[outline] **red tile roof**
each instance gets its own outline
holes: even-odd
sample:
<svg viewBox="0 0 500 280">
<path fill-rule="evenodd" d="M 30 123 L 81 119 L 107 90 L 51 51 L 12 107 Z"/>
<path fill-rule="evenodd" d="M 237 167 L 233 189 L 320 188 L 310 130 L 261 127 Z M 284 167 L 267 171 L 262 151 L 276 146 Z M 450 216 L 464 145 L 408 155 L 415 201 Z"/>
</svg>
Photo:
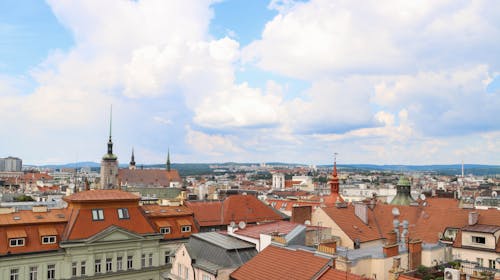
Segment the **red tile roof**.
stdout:
<svg viewBox="0 0 500 280">
<path fill-rule="evenodd" d="M 177 170 L 172 170 L 168 171 L 163 169 L 119 169 L 118 175 L 118 179 L 121 184 L 135 185 L 150 186 L 158 186 L 169 187 L 170 182 L 183 182 Z"/>
<path fill-rule="evenodd" d="M 253 196 L 249 195 L 231 195 L 223 201 L 189 201 L 185 204 L 194 211 L 195 218 L 200 226 L 205 226 L 228 225 L 232 221 L 237 223 L 241 221 L 248 223 L 253 223 L 265 221 L 271 221 L 282 220 L 283 218 L 269 207 Z"/>
<path fill-rule="evenodd" d="M 102 208 L 104 216 L 104 220 L 96 221 L 92 219 L 92 209 L 86 208 L 72 209 L 67 227 L 66 228 L 63 237 L 64 240 L 77 240 L 89 238 L 111 226 L 116 226 L 138 234 L 152 234 L 157 232 L 150 223 L 140 208 L 138 206 L 134 207 L 125 207 L 128 209 L 129 219 L 120 219 L 118 216 L 118 212 L 116 207 L 108 208 Z"/>
<path fill-rule="evenodd" d="M 89 191 L 79 192 L 63 198 L 66 202 L 70 203 L 79 202 L 100 202 L 104 201 L 106 202 L 113 201 L 111 202 L 128 201 L 139 201 L 140 197 L 129 192 L 118 190 L 91 190 Z"/>
<path fill-rule="evenodd" d="M 41 244 L 41 237 L 47 235 L 56 235 L 57 241 L 59 241 L 67 221 L 66 209 L 63 210 L 55 209 L 47 212 L 35 212 L 24 210 L 13 213 L 4 214 L 0 214 L 0 255 L 25 253 L 55 250 L 59 249 L 58 242 L 51 244 Z M 25 238 L 25 242 L 24 246 L 10 247 L 9 238 Z"/>
<path fill-rule="evenodd" d="M 427 206 L 397 206 L 400 212 L 399 221 L 407 220 L 410 226 L 409 230 L 410 234 L 410 238 L 417 238 L 422 240 L 427 243 L 437 243 L 439 238 L 437 233 L 442 232 L 448 227 L 461 228 L 468 224 L 468 213 L 473 211 L 479 213 L 479 224 L 494 225 L 499 225 L 500 217 L 500 211 L 491 209 L 487 210 L 469 209 L 458 208 L 458 203 L 455 199 L 441 198 L 433 198 L 427 200 Z M 350 205 L 346 208 L 340 208 L 332 207 L 323 209 L 352 240 L 358 238 L 363 242 L 385 238 L 387 233 L 393 229 L 393 219 L 392 210 L 394 206 L 380 203 L 375 206 L 373 211 L 367 209 L 368 219 L 368 224 L 364 224 L 354 213 L 354 206 Z"/>
<path fill-rule="evenodd" d="M 295 250 L 288 248 L 284 248 L 271 245 L 262 251 L 256 256 L 235 271 L 230 275 L 231 279 L 239 280 L 262 279 L 272 280 L 291 279 L 310 279 L 319 272 L 327 267 L 330 261 L 329 259 L 314 255 L 314 253 L 301 250 Z"/>
</svg>

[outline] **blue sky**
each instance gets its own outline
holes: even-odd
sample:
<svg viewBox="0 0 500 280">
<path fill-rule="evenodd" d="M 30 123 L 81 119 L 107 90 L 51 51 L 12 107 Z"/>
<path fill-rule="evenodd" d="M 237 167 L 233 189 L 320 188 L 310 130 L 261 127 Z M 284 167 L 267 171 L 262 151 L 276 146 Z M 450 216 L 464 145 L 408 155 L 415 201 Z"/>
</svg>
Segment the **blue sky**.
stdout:
<svg viewBox="0 0 500 280">
<path fill-rule="evenodd" d="M 4 114 L 0 124 L 7 137 L 0 137 L 0 156 L 19 156 L 27 163 L 36 164 L 99 160 L 106 150 L 110 104 L 113 104 L 113 137 L 120 162 L 127 163 L 133 146 L 138 163 L 164 162 L 169 147 L 174 162 L 279 161 L 313 164 L 331 163 L 334 151 L 341 163 L 414 164 L 481 163 L 500 164 L 500 52 L 500 5 L 490 1 L 461 2 L 451 1 L 338 1 L 322 0 L 300 1 L 287 0 L 165 1 L 156 0 L 64 1 L 6 1 L 0 2 L 0 109 Z"/>
</svg>

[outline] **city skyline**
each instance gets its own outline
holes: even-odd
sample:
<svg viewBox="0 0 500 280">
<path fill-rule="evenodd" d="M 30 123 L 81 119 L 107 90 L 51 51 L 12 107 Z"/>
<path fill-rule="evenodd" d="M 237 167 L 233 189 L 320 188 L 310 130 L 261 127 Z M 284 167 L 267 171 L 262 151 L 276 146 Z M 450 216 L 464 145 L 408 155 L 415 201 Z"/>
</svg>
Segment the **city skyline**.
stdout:
<svg viewBox="0 0 500 280">
<path fill-rule="evenodd" d="M 114 149 L 120 163 L 128 163 L 133 148 L 137 162 L 146 164 L 165 162 L 169 148 L 173 162 L 295 162 L 307 164 L 332 164 L 334 152 L 338 152 L 338 162 L 353 163 L 426 165 L 467 163 L 500 165 L 500 53 L 500 3 L 484 1 L 469 2 L 427 1 L 417 3 L 389 1 L 351 2 L 318 0 L 306 1 L 279 0 L 177 1 L 34 1 L 20 2 L 9 0 L 0 4 L 0 109 L 5 113 L 0 122 L 4 135 L 0 139 L 0 157 L 16 156 L 28 164 L 57 164 L 86 161 L 98 162 L 105 153 L 109 130 L 109 105 L 113 105 L 113 135 Z"/>
</svg>

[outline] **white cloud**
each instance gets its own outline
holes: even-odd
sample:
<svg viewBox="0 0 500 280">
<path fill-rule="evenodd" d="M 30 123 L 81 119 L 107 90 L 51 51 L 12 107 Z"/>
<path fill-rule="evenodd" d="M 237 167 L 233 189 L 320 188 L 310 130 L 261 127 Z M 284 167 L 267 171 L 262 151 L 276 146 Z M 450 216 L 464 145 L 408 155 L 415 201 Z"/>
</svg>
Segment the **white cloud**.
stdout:
<svg viewBox="0 0 500 280">
<path fill-rule="evenodd" d="M 224 155 L 226 157 L 231 156 L 231 154 L 235 154 L 242 153 L 244 150 L 235 143 L 236 138 L 234 136 L 216 135 L 211 135 L 198 131 L 194 130 L 190 127 L 186 127 L 187 134 L 186 135 L 186 142 L 190 145 L 197 151 L 200 153 L 201 157 L 206 156 L 210 156 L 215 157 L 219 160 L 224 159 Z"/>
</svg>

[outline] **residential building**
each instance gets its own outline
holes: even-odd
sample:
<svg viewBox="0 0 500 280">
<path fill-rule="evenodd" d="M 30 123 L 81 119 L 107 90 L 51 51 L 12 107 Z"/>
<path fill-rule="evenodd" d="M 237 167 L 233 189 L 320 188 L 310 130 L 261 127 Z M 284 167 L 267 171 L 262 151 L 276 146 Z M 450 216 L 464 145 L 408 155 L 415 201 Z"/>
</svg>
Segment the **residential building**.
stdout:
<svg viewBox="0 0 500 280">
<path fill-rule="evenodd" d="M 10 156 L 5 158 L 0 158 L 0 172 L 21 172 L 22 170 L 22 160 L 19 158 Z"/>
<path fill-rule="evenodd" d="M 225 230 L 227 226 L 233 222 L 237 224 L 241 223 L 250 224 L 254 224 L 258 222 L 266 222 L 286 219 L 284 217 L 252 195 L 231 195 L 220 201 L 186 201 L 185 204 L 193 211 L 196 222 L 200 232 L 219 230 Z"/>
<path fill-rule="evenodd" d="M 225 279 L 229 279 L 230 273 L 254 257 L 257 253 L 254 244 L 240 240 L 234 237 L 215 232 L 208 232 L 204 233 L 193 234 L 187 243 L 180 246 L 175 255 L 175 259 L 172 265 L 172 270 L 166 274 L 169 279 L 183 279 L 188 280 L 201 279 L 206 280 Z"/>
<path fill-rule="evenodd" d="M 35 207 L 31 210 L 0 209 L 0 238 L 5 239 L 0 244 L 0 279 L 38 279 L 34 276 L 42 279 L 162 279 L 161 275 L 170 269 L 173 254 L 181 244 L 186 242 L 192 233 L 198 232 L 194 224 L 192 211 L 183 206 L 139 206 L 140 197 L 120 190 L 95 190 L 81 192 L 65 197 L 68 207 L 61 209 L 48 209 L 44 207 Z"/>
</svg>

